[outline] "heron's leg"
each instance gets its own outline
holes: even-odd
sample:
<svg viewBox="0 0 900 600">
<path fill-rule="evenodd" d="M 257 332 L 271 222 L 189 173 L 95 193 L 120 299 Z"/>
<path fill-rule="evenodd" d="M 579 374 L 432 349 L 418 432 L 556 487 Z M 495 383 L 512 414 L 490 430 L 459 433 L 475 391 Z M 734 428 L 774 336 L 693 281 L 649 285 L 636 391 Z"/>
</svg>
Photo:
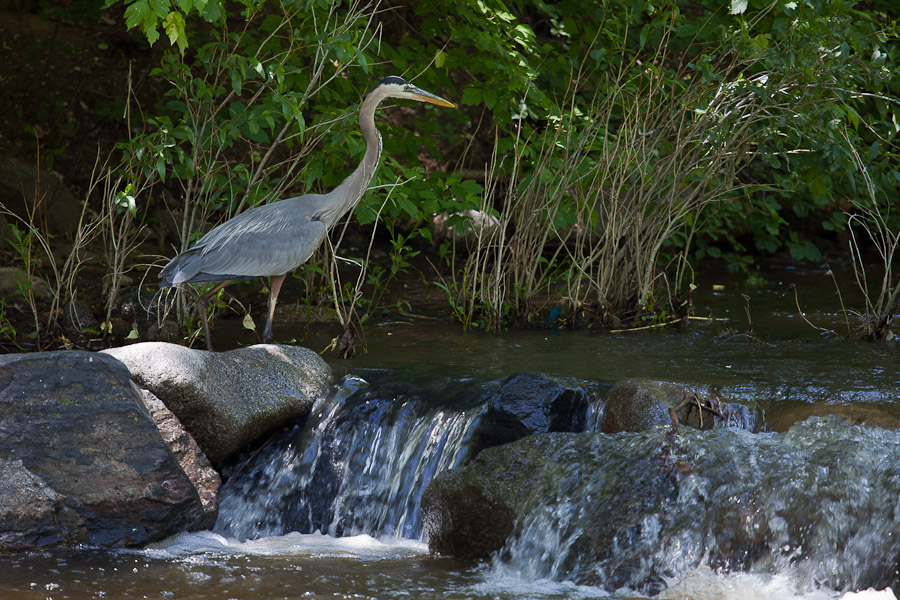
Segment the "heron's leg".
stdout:
<svg viewBox="0 0 900 600">
<path fill-rule="evenodd" d="M 209 329 L 207 313 L 207 307 L 209 299 L 213 297 L 223 288 L 231 282 L 231 279 L 221 282 L 209 291 L 204 294 L 198 296 L 197 303 L 208 351 L 213 351 L 210 331 Z"/>
<path fill-rule="evenodd" d="M 272 276 L 270 284 L 269 307 L 267 321 L 263 333 L 263 342 L 268 344 L 272 342 L 272 324 L 277 297 L 287 274 L 276 276 Z"/>
</svg>

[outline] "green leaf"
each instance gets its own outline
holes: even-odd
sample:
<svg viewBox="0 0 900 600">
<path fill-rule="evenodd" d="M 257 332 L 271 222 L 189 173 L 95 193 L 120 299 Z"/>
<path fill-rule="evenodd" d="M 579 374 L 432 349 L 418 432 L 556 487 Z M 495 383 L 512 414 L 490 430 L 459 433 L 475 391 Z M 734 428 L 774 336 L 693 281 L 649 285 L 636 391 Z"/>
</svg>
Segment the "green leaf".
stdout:
<svg viewBox="0 0 900 600">
<path fill-rule="evenodd" d="M 169 0 L 149 0 L 150 6 L 155 14 L 157 19 L 163 19 L 169 14 L 170 10 L 171 4 Z"/>
<path fill-rule="evenodd" d="M 131 29 L 140 25 L 144 22 L 148 14 L 150 14 L 150 8 L 147 0 L 137 0 L 126 8 L 125 15 L 126 28 Z"/>
<path fill-rule="evenodd" d="M 185 22 L 181 13 L 176 11 L 172 11 L 164 18 L 163 25 L 164 30 L 168 36 L 170 44 L 178 46 L 180 54 L 183 55 L 188 44 L 185 32 Z"/>
<path fill-rule="evenodd" d="M 467 87 L 463 92 L 462 96 L 461 103 L 465 105 L 474 105 L 482 103 L 482 90 L 478 88 L 472 87 Z"/>
<path fill-rule="evenodd" d="M 145 25 L 142 30 L 150 45 L 152 47 L 159 38 L 159 33 L 156 28 L 155 24 L 151 25 Z"/>
<path fill-rule="evenodd" d="M 200 14 L 206 21 L 211 23 L 220 21 L 224 16 L 221 0 L 204 0 L 204 2 L 199 2 L 195 0 Z M 205 6 L 199 6 L 205 3 Z"/>
<path fill-rule="evenodd" d="M 484 102 L 487 108 L 493 110 L 497 103 L 498 97 L 497 87 L 486 87 L 483 91 Z"/>
</svg>

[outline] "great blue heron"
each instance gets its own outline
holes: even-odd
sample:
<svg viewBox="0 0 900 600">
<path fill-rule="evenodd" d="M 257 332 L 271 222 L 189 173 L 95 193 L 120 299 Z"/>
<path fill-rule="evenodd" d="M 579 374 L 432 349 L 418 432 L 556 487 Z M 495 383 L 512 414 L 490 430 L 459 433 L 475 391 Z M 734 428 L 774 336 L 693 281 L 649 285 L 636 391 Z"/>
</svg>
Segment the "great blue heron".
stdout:
<svg viewBox="0 0 900 600">
<path fill-rule="evenodd" d="M 188 283 L 221 282 L 198 299 L 198 307 L 208 349 L 212 347 L 206 312 L 207 301 L 232 280 L 271 276 L 267 321 L 263 333 L 263 342 L 270 343 L 272 339 L 272 322 L 278 294 L 286 276 L 310 257 L 336 222 L 359 202 L 374 174 L 382 151 L 382 140 L 374 122 L 374 113 L 380 102 L 387 98 L 409 99 L 454 108 L 455 104 L 414 86 L 399 76 L 389 76 L 377 84 L 369 93 L 362 104 L 358 121 L 366 142 L 365 154 L 360 164 L 338 187 L 326 194 L 308 194 L 254 207 L 217 226 L 190 248 L 172 259 L 160 272 L 160 288 L 166 288 Z"/>
</svg>

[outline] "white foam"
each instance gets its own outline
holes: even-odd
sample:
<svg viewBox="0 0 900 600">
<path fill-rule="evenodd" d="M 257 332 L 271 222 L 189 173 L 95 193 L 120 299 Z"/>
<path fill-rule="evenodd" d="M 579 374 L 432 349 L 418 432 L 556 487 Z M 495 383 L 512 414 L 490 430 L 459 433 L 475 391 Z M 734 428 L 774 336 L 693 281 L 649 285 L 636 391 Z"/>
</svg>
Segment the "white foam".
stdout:
<svg viewBox="0 0 900 600">
<path fill-rule="evenodd" d="M 821 589 L 811 590 L 798 590 L 795 579 L 787 574 L 770 575 L 738 572 L 727 574 L 718 574 L 705 565 L 688 573 L 657 596 L 661 600 L 846 600 L 898 600 L 890 588 L 881 591 L 869 590 L 841 594 L 832 590 Z"/>
<path fill-rule="evenodd" d="M 376 539 L 368 535 L 361 535 L 337 538 L 316 532 L 311 534 L 290 533 L 282 536 L 265 537 L 253 540 L 241 541 L 225 537 L 210 531 L 181 533 L 146 548 L 141 552 L 153 558 L 175 559 L 198 555 L 304 556 L 313 557 L 343 557 L 372 560 L 413 557 L 427 554 L 427 544 L 419 541 L 392 538 Z"/>
<path fill-rule="evenodd" d="M 704 565 L 671 582 L 668 588 L 653 598 L 661 600 L 898 600 L 891 589 L 875 590 L 842 593 L 826 589 L 798 590 L 795 578 L 787 574 L 770 575 L 738 572 L 727 574 L 719 574 Z M 544 579 L 527 580 L 518 572 L 501 563 L 495 562 L 491 566 L 485 565 L 482 571 L 483 582 L 470 587 L 473 595 L 481 597 L 508 597 L 520 600 L 592 599 L 645 598 L 642 594 L 626 589 L 609 592 L 600 588 Z"/>
</svg>

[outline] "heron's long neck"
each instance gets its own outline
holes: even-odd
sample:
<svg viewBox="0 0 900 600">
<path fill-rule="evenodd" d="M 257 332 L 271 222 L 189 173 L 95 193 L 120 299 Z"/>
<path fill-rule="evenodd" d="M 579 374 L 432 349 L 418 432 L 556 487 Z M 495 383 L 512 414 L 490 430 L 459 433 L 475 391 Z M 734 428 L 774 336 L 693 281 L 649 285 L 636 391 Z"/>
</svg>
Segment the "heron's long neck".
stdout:
<svg viewBox="0 0 900 600">
<path fill-rule="evenodd" d="M 360 126 L 366 142 L 366 151 L 363 159 L 356 169 L 336 188 L 328 194 L 334 201 L 330 204 L 334 207 L 324 219 L 329 228 L 345 214 L 356 206 L 362 197 L 374 175 L 382 149 L 382 138 L 375 125 L 374 118 L 375 109 L 383 97 L 373 92 L 364 101 L 360 111 Z"/>
</svg>

